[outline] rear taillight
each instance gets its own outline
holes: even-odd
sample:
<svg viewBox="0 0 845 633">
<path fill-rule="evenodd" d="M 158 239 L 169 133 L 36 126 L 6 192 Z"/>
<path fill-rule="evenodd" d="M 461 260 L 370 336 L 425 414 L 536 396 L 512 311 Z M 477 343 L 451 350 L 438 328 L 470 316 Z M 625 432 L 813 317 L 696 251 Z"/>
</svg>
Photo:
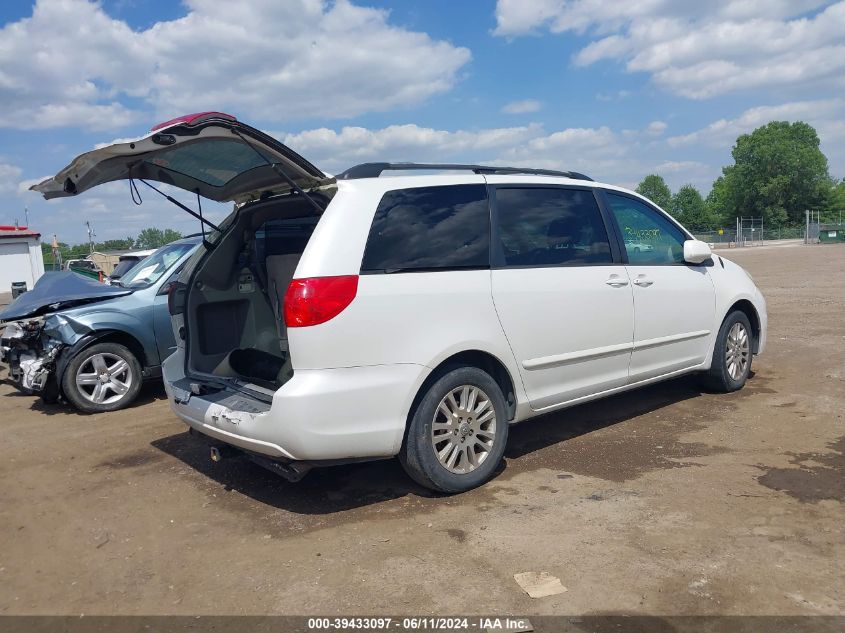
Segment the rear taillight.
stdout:
<svg viewBox="0 0 845 633">
<path fill-rule="evenodd" d="M 187 285 L 179 282 L 170 282 L 168 289 L 168 310 L 170 315 L 178 315 L 183 313 L 185 309 Z"/>
<path fill-rule="evenodd" d="M 358 276 L 337 276 L 333 277 L 320 277 L 300 279 L 293 279 L 287 289 L 284 299 L 284 320 L 287 327 L 303 327 L 317 325 L 328 321 L 336 316 L 349 306 L 356 296 L 358 284 Z"/>
</svg>

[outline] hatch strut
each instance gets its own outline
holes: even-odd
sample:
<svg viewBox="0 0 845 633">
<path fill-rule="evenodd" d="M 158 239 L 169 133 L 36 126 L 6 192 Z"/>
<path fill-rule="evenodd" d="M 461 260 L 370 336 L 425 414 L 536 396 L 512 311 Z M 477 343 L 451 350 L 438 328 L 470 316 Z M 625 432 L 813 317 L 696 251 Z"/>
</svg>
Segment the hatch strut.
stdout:
<svg viewBox="0 0 845 633">
<path fill-rule="evenodd" d="M 286 183 L 290 185 L 293 190 L 300 195 L 313 207 L 321 214 L 325 209 L 321 206 L 303 190 L 288 175 L 278 164 L 273 162 L 269 159 L 257 148 L 251 143 L 234 127 L 230 127 L 230 130 L 236 135 L 276 172 L 280 176 L 283 178 Z"/>
<path fill-rule="evenodd" d="M 220 228 L 216 225 L 203 217 L 200 205 L 200 213 L 196 212 L 143 179 L 137 179 L 141 182 L 165 198 L 172 203 L 196 218 L 201 221 L 201 227 L 204 223 L 216 231 L 220 232 Z M 134 184 L 135 179 L 130 176 L 130 189 L 134 203 L 140 205 L 142 201 L 136 185 Z M 198 204 L 199 202 L 199 193 L 198 196 Z M 135 198 L 137 195 L 137 201 Z"/>
</svg>

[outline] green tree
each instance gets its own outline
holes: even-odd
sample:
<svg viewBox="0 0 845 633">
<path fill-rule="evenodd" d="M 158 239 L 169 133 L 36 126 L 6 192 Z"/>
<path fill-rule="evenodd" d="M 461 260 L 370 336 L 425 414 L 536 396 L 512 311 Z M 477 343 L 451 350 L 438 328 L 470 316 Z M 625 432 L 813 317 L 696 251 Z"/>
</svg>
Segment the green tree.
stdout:
<svg viewBox="0 0 845 633">
<path fill-rule="evenodd" d="M 671 214 L 689 229 L 702 230 L 709 230 L 715 228 L 718 223 L 717 216 L 711 213 L 699 191 L 691 184 L 686 184 L 680 188 L 676 194 L 672 197 L 669 209 Z"/>
<path fill-rule="evenodd" d="M 705 200 L 706 211 L 716 224 L 722 226 L 733 223 L 726 182 L 724 176 L 719 176 L 713 183 L 711 190 Z"/>
<path fill-rule="evenodd" d="M 724 167 L 719 202 L 724 205 L 725 214 L 723 220 L 729 223 L 739 216 L 762 217 L 767 227 L 776 227 L 786 224 L 799 224 L 803 219 L 805 209 L 827 208 L 831 191 L 827 159 L 820 149 L 818 135 L 813 127 L 803 122 L 774 121 L 738 138 L 732 152 L 734 164 Z"/>
<path fill-rule="evenodd" d="M 135 242 L 134 247 L 141 249 L 147 249 L 158 248 L 177 239 L 181 238 L 181 233 L 171 229 L 146 228 L 140 232 Z"/>
<path fill-rule="evenodd" d="M 660 175 L 654 174 L 650 174 L 643 179 L 636 188 L 636 192 L 646 197 L 662 208 L 668 210 L 670 206 L 672 196 L 671 191 L 665 181 Z"/>
<path fill-rule="evenodd" d="M 132 249 L 135 241 L 131 236 L 124 239 L 114 239 L 95 244 L 95 250 L 102 251 L 123 251 Z"/>
<path fill-rule="evenodd" d="M 825 216 L 828 222 L 836 222 L 845 221 L 845 178 L 833 186 L 829 199 L 829 209 Z"/>
</svg>

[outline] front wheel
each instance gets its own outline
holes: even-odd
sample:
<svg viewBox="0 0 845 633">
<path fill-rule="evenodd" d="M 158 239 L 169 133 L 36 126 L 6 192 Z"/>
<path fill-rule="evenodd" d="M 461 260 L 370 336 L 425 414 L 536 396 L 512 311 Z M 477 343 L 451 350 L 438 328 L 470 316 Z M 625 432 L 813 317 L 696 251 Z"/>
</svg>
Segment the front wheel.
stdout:
<svg viewBox="0 0 845 633">
<path fill-rule="evenodd" d="M 707 387 L 715 391 L 726 393 L 739 390 L 744 386 L 750 373 L 752 360 L 752 331 L 749 319 L 745 313 L 737 310 L 728 314 L 721 326 L 716 339 L 710 371 L 705 374 L 705 383 Z"/>
<path fill-rule="evenodd" d="M 508 421 L 504 397 L 499 386 L 489 374 L 475 367 L 460 367 L 447 372 L 432 384 L 417 405 L 410 420 L 407 435 L 399 457 L 404 468 L 411 478 L 426 487 L 440 492 L 457 493 L 479 486 L 490 478 L 502 459 L 508 434 Z"/>
<path fill-rule="evenodd" d="M 141 387 L 142 373 L 140 364 L 132 352 L 124 346 L 116 343 L 99 343 L 86 348 L 73 357 L 67 367 L 62 382 L 64 394 L 79 410 L 88 413 L 115 411 L 126 407 L 134 401 Z"/>
</svg>

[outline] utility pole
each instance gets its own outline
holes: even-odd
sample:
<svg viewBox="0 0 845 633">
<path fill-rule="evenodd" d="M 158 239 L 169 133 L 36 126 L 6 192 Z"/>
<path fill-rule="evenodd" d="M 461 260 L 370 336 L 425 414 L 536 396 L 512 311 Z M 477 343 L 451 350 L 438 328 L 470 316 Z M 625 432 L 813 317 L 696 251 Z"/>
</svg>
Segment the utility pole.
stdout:
<svg viewBox="0 0 845 633">
<path fill-rule="evenodd" d="M 25 218 L 27 228 L 29 226 L 28 207 L 29 206 L 25 206 Z"/>
<path fill-rule="evenodd" d="M 91 222 L 87 221 L 85 222 L 87 229 L 89 245 L 89 252 L 92 253 L 94 252 L 94 245 L 93 238 L 95 237 L 95 233 L 91 227 L 90 223 Z"/>
</svg>

